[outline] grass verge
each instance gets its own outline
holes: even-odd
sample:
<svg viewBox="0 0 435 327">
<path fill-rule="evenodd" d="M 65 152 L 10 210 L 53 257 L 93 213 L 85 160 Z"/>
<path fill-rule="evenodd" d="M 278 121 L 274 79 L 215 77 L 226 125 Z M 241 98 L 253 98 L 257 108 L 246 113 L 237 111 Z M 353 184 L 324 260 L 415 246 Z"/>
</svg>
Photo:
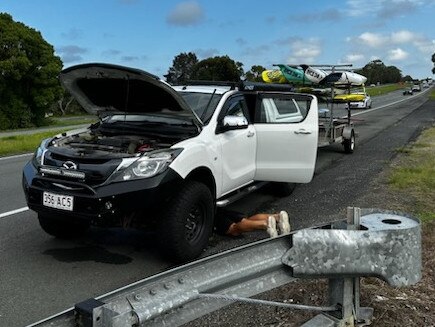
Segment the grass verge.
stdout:
<svg viewBox="0 0 435 327">
<path fill-rule="evenodd" d="M 397 150 L 401 153 L 400 160 L 393 166 L 388 178 L 388 182 L 393 191 L 399 193 L 412 199 L 413 206 L 412 210 L 422 221 L 435 220 L 435 126 L 423 132 L 416 142 L 410 144 L 404 148 Z"/>
<path fill-rule="evenodd" d="M 89 124 L 97 122 L 98 120 L 96 117 L 92 116 L 88 117 L 74 117 L 67 119 L 60 119 L 52 118 L 49 126 L 57 127 L 68 126 L 86 124 L 90 123 Z"/>
<path fill-rule="evenodd" d="M 402 89 L 407 86 L 406 85 L 396 84 L 391 84 L 387 85 L 372 87 L 366 87 L 366 93 L 371 96 L 376 96 L 385 94 L 391 92 L 401 89 Z"/>
<path fill-rule="evenodd" d="M 9 155 L 22 153 L 31 152 L 35 151 L 43 139 L 44 139 L 63 132 L 67 130 L 51 130 L 43 132 L 34 134 L 23 135 L 19 135 L 4 137 L 0 138 L 0 156 L 4 156 Z"/>
</svg>

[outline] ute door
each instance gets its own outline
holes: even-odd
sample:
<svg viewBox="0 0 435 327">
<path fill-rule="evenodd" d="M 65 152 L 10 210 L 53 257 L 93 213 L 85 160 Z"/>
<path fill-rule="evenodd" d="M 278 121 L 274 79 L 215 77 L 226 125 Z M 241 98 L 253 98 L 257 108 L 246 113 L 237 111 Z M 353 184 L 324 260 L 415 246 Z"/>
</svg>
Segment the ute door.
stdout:
<svg viewBox="0 0 435 327">
<path fill-rule="evenodd" d="M 254 127 L 249 121 L 247 107 L 244 97 L 240 95 L 228 99 L 219 115 L 216 136 L 219 140 L 221 148 L 222 190 L 222 194 L 228 193 L 236 189 L 253 181 L 255 172 L 256 144 L 256 137 Z"/>
<path fill-rule="evenodd" d="M 318 111 L 317 98 L 311 95 L 296 94 L 258 93 L 255 111 L 254 126 L 257 137 L 256 166 L 255 180 L 298 183 L 308 183 L 313 177 L 317 153 L 318 131 Z"/>
</svg>

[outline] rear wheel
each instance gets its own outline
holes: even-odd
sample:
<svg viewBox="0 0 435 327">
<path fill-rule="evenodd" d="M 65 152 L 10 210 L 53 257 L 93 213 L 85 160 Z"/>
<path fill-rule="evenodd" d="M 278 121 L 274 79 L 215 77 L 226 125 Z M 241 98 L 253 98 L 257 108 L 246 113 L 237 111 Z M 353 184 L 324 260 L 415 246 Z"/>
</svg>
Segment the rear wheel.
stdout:
<svg viewBox="0 0 435 327">
<path fill-rule="evenodd" d="M 208 244 L 208 240 L 212 232 L 214 216 L 214 202 L 209 188 L 205 185 L 199 182 L 193 181 L 189 181 L 182 188 L 172 199 L 164 214 L 163 221 L 161 221 L 160 232 L 159 236 L 163 242 L 163 247 L 168 257 L 177 262 L 184 262 L 194 259 L 200 255 Z"/>
<path fill-rule="evenodd" d="M 87 222 L 68 221 L 61 219 L 54 218 L 54 217 L 42 214 L 38 214 L 38 218 L 41 228 L 47 233 L 58 238 L 66 239 L 80 236 L 86 232 L 89 228 L 90 224 Z"/>
<path fill-rule="evenodd" d="M 355 135 L 353 129 L 351 132 L 350 138 L 343 141 L 344 151 L 344 152 L 349 154 L 354 152 L 355 144 Z"/>
</svg>

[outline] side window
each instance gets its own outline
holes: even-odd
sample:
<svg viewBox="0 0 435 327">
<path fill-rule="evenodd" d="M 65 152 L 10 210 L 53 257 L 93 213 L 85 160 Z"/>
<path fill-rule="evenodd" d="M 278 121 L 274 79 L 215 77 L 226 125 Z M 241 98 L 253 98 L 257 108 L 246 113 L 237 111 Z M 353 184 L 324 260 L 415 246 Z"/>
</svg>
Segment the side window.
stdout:
<svg viewBox="0 0 435 327">
<path fill-rule="evenodd" d="M 245 102 L 244 98 L 239 96 L 240 97 L 230 98 L 220 114 L 220 119 L 223 119 L 224 116 L 231 116 L 244 117 L 248 119 L 246 102 Z"/>
<path fill-rule="evenodd" d="M 240 117 L 244 116 L 243 107 L 241 101 L 236 101 L 232 103 L 231 103 L 226 113 L 226 115 L 236 116 Z"/>
<path fill-rule="evenodd" d="M 290 96 L 276 96 L 274 97 L 264 96 L 260 98 L 260 104 L 257 108 L 256 119 L 256 123 L 298 123 L 302 121 L 306 118 L 310 105 L 310 101 L 307 99 L 296 99 Z"/>
<path fill-rule="evenodd" d="M 281 115 L 298 113 L 299 111 L 297 104 L 295 103 L 293 99 L 274 99 L 275 104 L 278 112 Z"/>
</svg>

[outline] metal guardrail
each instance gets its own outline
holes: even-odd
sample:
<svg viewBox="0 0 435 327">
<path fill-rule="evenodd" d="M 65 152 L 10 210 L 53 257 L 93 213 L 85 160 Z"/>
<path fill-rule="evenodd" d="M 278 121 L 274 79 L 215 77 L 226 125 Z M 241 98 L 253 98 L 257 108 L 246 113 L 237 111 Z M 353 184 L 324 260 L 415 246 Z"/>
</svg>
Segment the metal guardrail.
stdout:
<svg viewBox="0 0 435 327">
<path fill-rule="evenodd" d="M 378 210 L 365 210 L 359 227 L 360 212 L 354 209 L 348 212 L 349 219 L 348 224 L 342 223 L 342 227 L 354 230 L 336 229 L 314 229 L 302 230 L 273 239 L 267 239 L 202 259 L 143 280 L 94 299 L 87 300 L 64 312 L 32 325 L 33 327 L 54 326 L 112 327 L 137 326 L 179 326 L 227 305 L 229 301 L 241 301 L 289 307 L 295 309 L 317 310 L 332 313 L 318 316 L 303 326 L 319 326 L 319 322 L 331 326 L 339 326 L 340 322 L 357 320 L 370 321 L 373 310 L 359 307 L 359 276 L 377 276 L 396 286 L 411 285 L 421 279 L 421 243 L 419 222 L 413 218 Z M 330 304 L 323 307 L 296 305 L 256 300 L 246 298 L 295 281 L 299 277 L 330 277 Z"/>
</svg>

